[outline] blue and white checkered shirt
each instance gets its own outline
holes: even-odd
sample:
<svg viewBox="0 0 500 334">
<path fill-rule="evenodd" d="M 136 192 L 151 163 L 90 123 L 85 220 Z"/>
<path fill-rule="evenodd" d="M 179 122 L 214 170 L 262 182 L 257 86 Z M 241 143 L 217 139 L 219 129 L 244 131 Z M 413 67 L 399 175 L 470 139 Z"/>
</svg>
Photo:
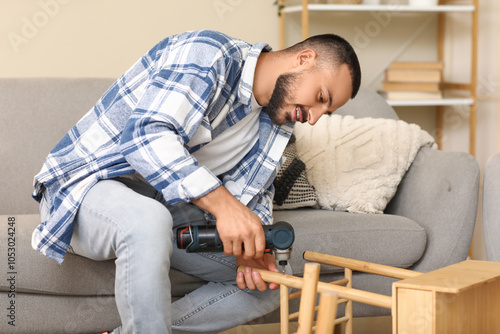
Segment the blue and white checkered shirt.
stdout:
<svg viewBox="0 0 500 334">
<path fill-rule="evenodd" d="M 61 263 L 71 240 L 74 218 L 87 191 L 100 180 L 136 173 L 141 175 L 162 194 L 168 204 L 187 202 L 205 195 L 221 185 L 241 190 L 234 196 L 260 216 L 264 224 L 272 224 L 272 199 L 274 191 L 272 184 L 284 149 L 293 129 L 292 123 L 279 126 L 272 124 L 264 108 L 260 115 L 258 140 L 247 155 L 232 169 L 217 176 L 196 161 L 192 154 L 250 113 L 254 72 L 258 56 L 263 50 L 270 51 L 268 44 L 249 44 L 214 31 L 195 31 L 172 36 L 163 40 L 146 54 L 110 87 L 94 107 L 74 126 L 49 154 L 39 174 L 35 176 L 33 197 L 38 201 L 44 196 L 51 209 L 49 219 L 42 222 L 34 232 L 32 243 L 35 249 Z"/>
</svg>

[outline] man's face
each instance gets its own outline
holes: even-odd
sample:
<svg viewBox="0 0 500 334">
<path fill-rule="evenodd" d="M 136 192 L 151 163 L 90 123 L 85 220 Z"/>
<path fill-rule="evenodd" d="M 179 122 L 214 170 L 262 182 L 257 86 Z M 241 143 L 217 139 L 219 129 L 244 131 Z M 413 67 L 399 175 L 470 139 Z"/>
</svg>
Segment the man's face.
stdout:
<svg viewBox="0 0 500 334">
<path fill-rule="evenodd" d="M 277 80 L 273 93 L 267 106 L 267 111 L 273 123 L 277 125 L 294 122 L 308 122 L 313 126 L 322 115 L 332 113 L 347 102 L 350 98 L 352 94 L 352 86 L 350 73 L 346 64 L 337 67 L 333 70 L 315 69 L 306 69 L 299 72 L 290 72 L 280 75 Z"/>
</svg>

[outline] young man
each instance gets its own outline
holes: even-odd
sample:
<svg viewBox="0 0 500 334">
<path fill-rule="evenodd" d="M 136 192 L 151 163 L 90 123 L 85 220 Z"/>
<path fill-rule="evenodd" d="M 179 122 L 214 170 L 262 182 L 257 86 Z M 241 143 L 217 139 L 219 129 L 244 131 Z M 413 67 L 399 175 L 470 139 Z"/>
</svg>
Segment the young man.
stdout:
<svg viewBox="0 0 500 334">
<path fill-rule="evenodd" d="M 94 260 L 116 259 L 115 297 L 122 324 L 114 333 L 214 333 L 246 322 L 274 310 L 280 304 L 275 285 L 268 286 L 256 272 L 234 273 L 239 264 L 277 271 L 274 255 L 264 254 L 265 241 L 262 224 L 272 224 L 273 181 L 285 146 L 297 121 L 313 124 L 324 114 L 331 113 L 355 96 L 360 84 L 360 67 L 354 51 L 346 41 L 335 35 L 316 36 L 283 51 L 272 52 L 267 44 L 249 44 L 214 31 L 194 31 L 168 37 L 153 48 L 115 82 L 92 109 L 73 127 L 48 156 L 41 171 L 35 178 L 34 198 L 41 203 L 42 222 L 33 234 L 32 247 L 61 263 L 67 250 Z M 216 223 L 225 253 L 186 253 L 175 246 L 172 230 L 181 225 Z M 170 267 L 200 277 L 210 283 L 171 304 L 169 273 Z"/>
</svg>

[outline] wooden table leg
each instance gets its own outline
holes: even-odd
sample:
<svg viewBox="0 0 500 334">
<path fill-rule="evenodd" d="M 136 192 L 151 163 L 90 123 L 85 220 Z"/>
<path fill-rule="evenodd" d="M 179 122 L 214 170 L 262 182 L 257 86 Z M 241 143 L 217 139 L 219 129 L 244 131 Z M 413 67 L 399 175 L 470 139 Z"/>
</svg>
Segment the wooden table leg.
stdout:
<svg viewBox="0 0 500 334">
<path fill-rule="evenodd" d="M 289 294 L 288 290 L 289 288 L 285 285 L 281 284 L 280 287 L 280 333 L 283 334 L 289 334 Z"/>
<path fill-rule="evenodd" d="M 316 263 L 306 263 L 304 267 L 303 286 L 299 309 L 298 329 L 297 334 L 311 334 L 313 326 L 314 320 L 316 302 L 317 292 L 317 287 L 319 279 L 320 268 L 320 264 Z"/>
<path fill-rule="evenodd" d="M 322 292 L 320 295 L 320 301 L 316 329 L 315 334 L 332 334 L 335 326 L 335 317 L 337 312 L 337 308 L 338 294 L 331 292 Z"/>
</svg>

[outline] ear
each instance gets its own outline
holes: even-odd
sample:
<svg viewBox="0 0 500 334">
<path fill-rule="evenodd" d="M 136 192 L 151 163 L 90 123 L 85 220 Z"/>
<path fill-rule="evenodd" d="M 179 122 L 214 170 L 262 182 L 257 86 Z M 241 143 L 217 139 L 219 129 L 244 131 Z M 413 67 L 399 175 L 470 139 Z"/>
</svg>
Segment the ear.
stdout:
<svg viewBox="0 0 500 334">
<path fill-rule="evenodd" d="M 298 67 L 305 66 L 307 67 L 312 65 L 315 61 L 317 56 L 317 54 L 314 50 L 310 49 L 306 49 L 297 53 L 296 57 L 295 58 L 294 67 Z"/>
</svg>

